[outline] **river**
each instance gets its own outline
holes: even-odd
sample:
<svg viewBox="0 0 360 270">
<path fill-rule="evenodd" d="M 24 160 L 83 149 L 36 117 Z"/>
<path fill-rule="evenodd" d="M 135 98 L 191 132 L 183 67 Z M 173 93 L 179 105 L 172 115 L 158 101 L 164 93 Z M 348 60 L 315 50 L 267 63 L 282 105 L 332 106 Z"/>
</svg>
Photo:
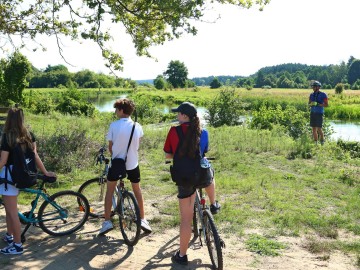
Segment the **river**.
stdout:
<svg viewBox="0 0 360 270">
<path fill-rule="evenodd" d="M 331 139 L 337 141 L 335 140 L 341 139 L 347 141 L 360 141 L 360 122 L 356 122 L 346 121 L 348 122 L 337 120 L 329 120 L 330 124 L 334 131 L 335 132 L 331 135 Z M 94 102 L 95 107 L 101 112 L 114 112 L 113 104 L 115 99 L 124 97 L 127 95 L 110 96 Z M 206 112 L 206 108 L 198 108 L 199 116 L 202 121 L 204 121 L 204 115 Z M 170 110 L 166 107 L 164 107 L 164 112 L 168 112 Z"/>
</svg>

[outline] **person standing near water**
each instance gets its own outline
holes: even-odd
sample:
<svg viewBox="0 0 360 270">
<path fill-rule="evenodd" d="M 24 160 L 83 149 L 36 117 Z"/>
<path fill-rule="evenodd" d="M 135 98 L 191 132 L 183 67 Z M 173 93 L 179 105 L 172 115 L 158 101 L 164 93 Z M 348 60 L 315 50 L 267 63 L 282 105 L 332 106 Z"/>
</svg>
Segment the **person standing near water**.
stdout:
<svg viewBox="0 0 360 270">
<path fill-rule="evenodd" d="M 314 138 L 315 143 L 317 143 L 320 136 L 320 142 L 323 146 L 325 140 L 322 128 L 323 124 L 324 114 L 324 107 L 328 107 L 328 98 L 326 94 L 326 93 L 320 91 L 321 86 L 321 82 L 315 81 L 311 84 L 313 91 L 314 92 L 310 94 L 308 103 L 310 107 L 310 125 L 312 128 L 313 140 Z"/>
</svg>

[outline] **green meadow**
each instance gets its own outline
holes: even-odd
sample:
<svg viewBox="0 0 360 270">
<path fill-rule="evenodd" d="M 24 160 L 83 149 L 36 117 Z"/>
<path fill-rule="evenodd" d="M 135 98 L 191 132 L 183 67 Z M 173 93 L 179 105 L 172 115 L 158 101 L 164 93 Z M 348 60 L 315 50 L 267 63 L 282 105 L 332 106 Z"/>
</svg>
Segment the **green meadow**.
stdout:
<svg viewBox="0 0 360 270">
<path fill-rule="evenodd" d="M 243 126 L 223 126 L 216 128 L 208 126 L 210 137 L 210 151 L 208 155 L 216 159 L 212 162 L 215 171 L 217 198 L 222 206 L 221 212 L 215 216 L 215 220 L 224 238 L 235 236 L 246 242 L 249 250 L 257 246 L 267 249 L 273 246 L 282 247 L 281 243 L 276 242 L 277 236 L 307 237 L 307 247 L 310 252 L 328 254 L 336 250 L 345 253 L 357 256 L 356 264 L 360 267 L 360 157 L 351 151 L 359 151 L 359 148 L 349 150 L 332 141 L 327 142 L 323 145 L 316 145 L 311 141 L 310 134 L 306 138 L 293 139 L 277 128 L 270 130 L 251 129 Z M 100 169 L 93 164 L 96 152 L 105 142 L 105 136 L 109 123 L 114 119 L 112 113 L 97 113 L 95 117 L 73 116 L 52 112 L 46 115 L 34 115 L 29 109 L 26 113 L 26 121 L 37 137 L 39 152 L 49 169 L 54 170 L 58 173 L 58 182 L 49 188 L 50 193 L 69 188 L 76 190 L 86 180 L 97 175 Z M 156 232 L 179 225 L 178 206 L 176 195 L 176 188 L 170 177 L 169 166 L 164 161 L 163 145 L 167 133 L 175 116 L 170 114 L 153 123 L 150 119 L 138 121 L 143 125 L 145 135 L 142 141 L 140 151 L 140 162 L 142 177 L 142 184 L 145 200 L 156 200 L 156 207 L 159 215 L 150 220 Z M 265 104 L 269 105 L 293 106 L 299 110 L 307 110 L 307 100 L 311 90 L 247 89 L 235 89 L 235 93 L 242 98 L 244 111 L 250 113 Z M 219 95 L 219 90 L 199 87 L 185 90 L 160 91 L 144 88 L 126 90 L 129 96 L 137 102 L 143 99 L 158 105 L 164 104 L 175 105 L 187 100 L 199 106 L 205 106 Z M 336 95 L 333 90 L 325 90 L 329 96 L 329 106 L 326 110 L 326 117 L 333 119 L 360 119 L 360 91 L 346 91 L 341 95 Z M 279 252 L 263 252 L 264 255 L 275 256 L 281 254 L 281 247 Z M 21 194 L 21 203 L 26 204 L 30 199 Z M 117 93 L 125 90 L 109 89 L 100 91 Z M 51 95 L 51 91 L 38 89 L 31 91 L 45 93 Z M 255 230 L 259 233 L 255 236 L 249 232 Z M 347 238 L 340 237 L 345 233 L 351 236 Z"/>
</svg>

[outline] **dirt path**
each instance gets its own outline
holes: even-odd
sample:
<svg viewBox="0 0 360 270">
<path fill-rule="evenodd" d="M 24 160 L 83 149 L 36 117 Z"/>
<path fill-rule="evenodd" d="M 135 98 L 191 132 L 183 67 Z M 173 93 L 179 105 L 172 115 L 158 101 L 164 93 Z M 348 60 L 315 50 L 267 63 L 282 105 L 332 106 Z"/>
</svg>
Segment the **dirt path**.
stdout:
<svg viewBox="0 0 360 270">
<path fill-rule="evenodd" d="M 206 248 L 199 247 L 198 243 L 192 243 L 188 253 L 190 262 L 188 266 L 172 265 L 171 256 L 178 247 L 178 227 L 164 232 L 156 231 L 150 235 L 143 234 L 138 244 L 132 248 L 127 246 L 123 241 L 120 231 L 113 230 L 105 237 L 96 237 L 101 223 L 97 220 L 90 220 L 82 230 L 73 235 L 55 238 L 42 232 L 40 228 L 32 227 L 26 235 L 27 239 L 24 246 L 26 249 L 23 255 L 11 256 L 0 255 L 0 269 L 6 270 L 23 269 L 46 269 L 50 270 L 77 269 L 142 269 L 146 270 L 153 269 L 211 269 L 210 261 Z M 350 270 L 355 270 L 355 258 L 334 251 L 325 261 L 321 256 L 310 253 L 303 248 L 304 238 L 283 237 L 277 240 L 287 244 L 287 248 L 280 257 L 270 257 L 262 256 L 246 251 L 242 239 L 225 239 L 227 247 L 223 250 L 225 270 L 237 269 L 264 269 L 303 270 L 324 269 L 339 270 L 343 269 Z M 0 208 L 1 236 L 5 231 L 4 208 Z M 2 243 L 1 247 L 6 245 Z"/>
</svg>

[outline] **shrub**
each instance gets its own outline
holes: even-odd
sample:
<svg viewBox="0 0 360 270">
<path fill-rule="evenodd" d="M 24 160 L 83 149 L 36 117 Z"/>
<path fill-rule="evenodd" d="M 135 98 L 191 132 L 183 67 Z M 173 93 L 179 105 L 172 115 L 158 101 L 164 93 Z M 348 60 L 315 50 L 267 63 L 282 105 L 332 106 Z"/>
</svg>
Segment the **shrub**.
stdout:
<svg viewBox="0 0 360 270">
<path fill-rule="evenodd" d="M 241 124 L 240 117 L 243 113 L 241 101 L 239 96 L 235 94 L 235 90 L 229 90 L 225 89 L 220 92 L 210 103 L 207 107 L 208 109 L 208 114 L 205 115 L 205 118 L 211 126 L 218 127 L 224 125 L 231 126 Z"/>
<path fill-rule="evenodd" d="M 341 94 L 344 90 L 344 85 L 342 83 L 338 83 L 335 87 L 335 93 L 337 94 Z"/>
</svg>

